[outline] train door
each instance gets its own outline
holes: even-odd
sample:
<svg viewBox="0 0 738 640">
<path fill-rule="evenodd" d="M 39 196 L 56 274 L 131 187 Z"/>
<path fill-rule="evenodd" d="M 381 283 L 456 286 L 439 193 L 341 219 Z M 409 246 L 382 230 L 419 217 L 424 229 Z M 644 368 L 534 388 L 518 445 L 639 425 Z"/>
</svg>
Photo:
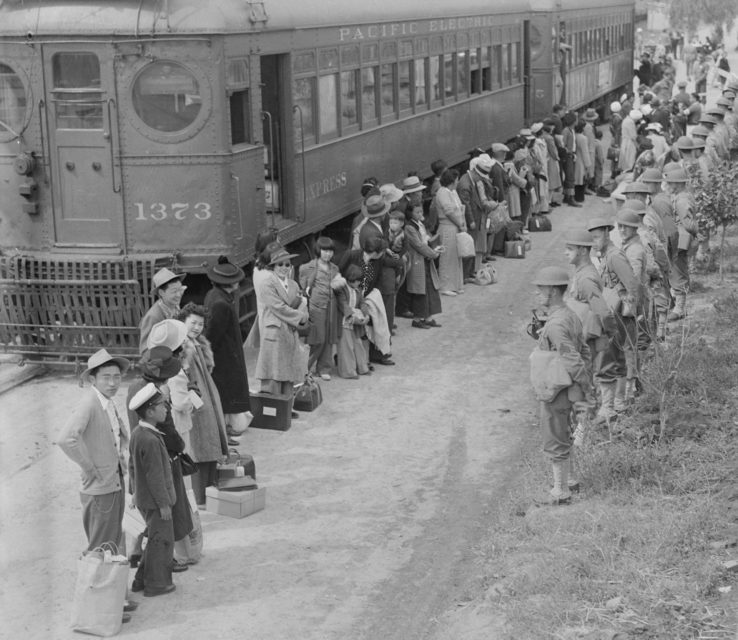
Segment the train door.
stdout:
<svg viewBox="0 0 738 640">
<path fill-rule="evenodd" d="M 52 200 L 54 215 L 55 245 L 62 247 L 109 250 L 124 249 L 123 208 L 119 169 L 114 163 L 117 126 L 112 55 L 107 47 L 86 44 L 50 46 L 44 47 L 44 66 L 47 142 L 52 184 Z"/>
<path fill-rule="evenodd" d="M 292 194 L 288 187 L 291 183 L 294 158 L 287 152 L 288 142 L 291 138 L 292 115 L 289 85 L 289 55 L 263 55 L 261 59 L 261 70 L 262 121 L 263 129 L 266 208 L 268 214 L 272 214 L 275 226 L 283 226 L 294 216 L 290 213 L 293 209 L 291 200 Z"/>
</svg>

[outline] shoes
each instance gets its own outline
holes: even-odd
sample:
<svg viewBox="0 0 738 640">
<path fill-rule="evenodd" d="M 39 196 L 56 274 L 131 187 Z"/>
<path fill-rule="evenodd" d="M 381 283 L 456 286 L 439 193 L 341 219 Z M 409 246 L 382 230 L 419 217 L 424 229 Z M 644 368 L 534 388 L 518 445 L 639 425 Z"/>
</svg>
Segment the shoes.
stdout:
<svg viewBox="0 0 738 640">
<path fill-rule="evenodd" d="M 405 311 L 397 315 L 403 318 L 412 318 L 414 317 L 412 312 L 410 311 Z"/>
<path fill-rule="evenodd" d="M 144 597 L 153 597 L 167 594 L 172 592 L 176 590 L 176 585 L 172 584 L 161 588 L 144 590 Z"/>
<path fill-rule="evenodd" d="M 124 624 L 130 622 L 131 618 L 131 615 L 127 613 L 124 613 L 122 616 L 122 624 Z"/>
<path fill-rule="evenodd" d="M 393 323 L 391 328 L 392 330 L 396 330 L 398 328 L 396 324 L 394 323 Z"/>
<path fill-rule="evenodd" d="M 297 419 L 300 417 L 298 412 L 294 411 L 292 411 L 291 414 L 291 418 L 293 419 Z"/>
<path fill-rule="evenodd" d="M 331 375 L 327 373 L 320 374 L 320 376 L 321 380 L 330 381 L 331 379 Z"/>
<path fill-rule="evenodd" d="M 375 369 L 373 365 L 374 364 L 369 363 L 367 366 L 370 372 L 373 372 Z"/>
<path fill-rule="evenodd" d="M 393 366 L 396 364 L 388 355 L 380 360 L 377 361 L 377 365 L 378 364 L 386 366 Z"/>
<path fill-rule="evenodd" d="M 129 600 L 125 600 L 124 603 L 123 612 L 125 613 L 129 613 L 134 611 L 138 608 L 139 604 L 137 601 Z"/>
<path fill-rule="evenodd" d="M 137 568 L 140 561 L 142 557 L 142 553 L 132 553 L 129 557 L 129 564 L 131 568 Z"/>
<path fill-rule="evenodd" d="M 433 319 L 428 321 L 424 321 L 427 327 L 440 328 L 442 327 L 442 325 L 436 322 L 435 319 Z"/>
<path fill-rule="evenodd" d="M 460 289 L 455 293 L 460 294 L 462 294 L 466 291 L 463 289 L 464 288 Z"/>
<path fill-rule="evenodd" d="M 422 320 L 413 320 L 412 325 L 412 327 L 417 328 L 424 329 L 428 329 L 431 327 Z"/>
<path fill-rule="evenodd" d="M 482 263 L 486 263 L 496 261 L 496 258 L 490 255 L 489 256 L 485 256 L 482 260 Z"/>
<path fill-rule="evenodd" d="M 174 573 L 183 572 L 188 570 L 188 567 L 186 563 L 182 563 L 176 560 L 173 561 L 172 572 Z"/>
<path fill-rule="evenodd" d="M 227 436 L 227 442 L 228 446 L 239 446 L 240 444 L 240 440 L 231 436 Z"/>
<path fill-rule="evenodd" d="M 562 204 L 561 203 L 552 201 L 551 203 L 550 201 L 550 206 L 554 208 L 557 207 L 558 207 Z"/>
<path fill-rule="evenodd" d="M 447 290 L 443 290 L 439 292 L 441 293 L 440 294 L 445 296 L 454 297 L 457 295 L 455 292 Z"/>
<path fill-rule="evenodd" d="M 143 581 L 141 581 L 134 579 L 131 587 L 131 591 L 134 592 L 139 592 L 144 590 L 144 585 Z"/>
<path fill-rule="evenodd" d="M 475 278 L 471 277 L 467 277 L 469 278 L 464 278 L 463 283 L 466 284 L 474 284 L 475 282 Z"/>
</svg>

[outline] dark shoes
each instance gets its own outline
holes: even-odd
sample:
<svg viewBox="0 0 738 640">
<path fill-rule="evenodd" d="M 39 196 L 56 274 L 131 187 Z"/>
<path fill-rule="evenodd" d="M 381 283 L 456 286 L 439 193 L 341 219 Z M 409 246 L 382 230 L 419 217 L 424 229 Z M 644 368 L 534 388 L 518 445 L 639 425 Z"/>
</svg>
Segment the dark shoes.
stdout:
<svg viewBox="0 0 738 640">
<path fill-rule="evenodd" d="M 131 587 L 131 591 L 134 592 L 139 592 L 144 590 L 144 583 L 141 581 L 134 579 Z"/>
<path fill-rule="evenodd" d="M 142 553 L 132 553 L 129 557 L 129 564 L 131 568 L 137 568 L 140 561 L 142 557 Z"/>
<path fill-rule="evenodd" d="M 293 419 L 297 419 L 300 417 L 298 412 L 294 411 L 292 411 L 291 414 L 291 418 Z"/>
<path fill-rule="evenodd" d="M 413 318 L 413 313 L 410 311 L 405 311 L 397 315 L 403 318 Z"/>
<path fill-rule="evenodd" d="M 391 366 L 395 365 L 395 362 L 388 356 L 386 356 L 381 359 L 376 361 L 376 363 L 382 365 L 387 366 Z"/>
<path fill-rule="evenodd" d="M 173 563 L 172 570 L 173 573 L 183 572 L 188 570 L 188 567 L 186 563 L 182 563 L 175 560 Z"/>
<path fill-rule="evenodd" d="M 412 327 L 416 328 L 425 329 L 430 329 L 430 326 L 427 324 L 422 320 L 413 320 L 412 325 Z"/>
<path fill-rule="evenodd" d="M 176 590 L 176 586 L 173 584 L 161 588 L 151 589 L 144 589 L 144 597 L 153 597 L 170 593 Z"/>
<path fill-rule="evenodd" d="M 129 613 L 135 611 L 138 607 L 138 602 L 130 600 L 125 600 L 123 609 L 124 613 Z"/>
<path fill-rule="evenodd" d="M 428 327 L 436 328 L 440 328 L 442 325 L 436 322 L 435 319 L 433 319 L 428 321 L 424 321 L 424 322 L 427 326 Z"/>
<path fill-rule="evenodd" d="M 130 622 L 131 618 L 131 615 L 127 613 L 124 613 L 122 616 L 122 623 L 124 624 Z"/>
</svg>

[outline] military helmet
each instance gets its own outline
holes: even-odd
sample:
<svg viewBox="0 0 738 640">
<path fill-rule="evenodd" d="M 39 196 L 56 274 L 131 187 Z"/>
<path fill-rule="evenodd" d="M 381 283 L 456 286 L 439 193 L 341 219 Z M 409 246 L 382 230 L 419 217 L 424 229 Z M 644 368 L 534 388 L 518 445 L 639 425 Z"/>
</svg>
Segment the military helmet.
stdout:
<svg viewBox="0 0 738 640">
<path fill-rule="evenodd" d="M 663 172 L 664 176 L 667 172 L 669 172 L 673 171 L 677 169 L 681 169 L 682 167 L 681 163 L 675 162 L 671 162 L 666 164 L 663 168 Z"/>
<path fill-rule="evenodd" d="M 646 184 L 651 183 L 662 183 L 662 176 L 661 171 L 657 168 L 653 167 L 645 170 L 641 175 L 639 181 Z"/>
<path fill-rule="evenodd" d="M 623 208 L 618 213 L 616 217 L 616 222 L 620 225 L 637 228 L 640 224 L 640 218 L 636 212 L 634 211 Z"/>
<path fill-rule="evenodd" d="M 733 104 L 733 100 L 730 99 L 726 97 L 721 97 L 716 100 L 716 104 L 721 107 L 726 107 L 724 108 L 729 109 L 731 108 Z"/>
<path fill-rule="evenodd" d="M 614 224 L 608 219 L 604 217 L 595 217 L 590 219 L 587 226 L 587 231 L 592 231 L 599 228 L 606 228 L 611 230 L 614 229 Z"/>
<path fill-rule="evenodd" d="M 639 200 L 631 199 L 627 199 L 624 203 L 620 211 L 626 210 L 635 212 L 640 215 L 645 215 L 647 208 L 645 203 Z"/>
<path fill-rule="evenodd" d="M 687 136 L 682 136 L 677 139 L 676 144 L 676 148 L 684 150 L 694 150 L 694 141 L 691 137 Z"/>
<path fill-rule="evenodd" d="M 689 180 L 688 176 L 685 170 L 681 167 L 664 173 L 664 181 L 671 183 L 687 183 Z"/>
<path fill-rule="evenodd" d="M 710 130 L 705 127 L 701 125 L 696 125 L 692 130 L 690 135 L 694 138 L 696 136 L 708 137 L 710 134 Z"/>
<path fill-rule="evenodd" d="M 541 269 L 537 272 L 533 280 L 533 284 L 539 286 L 566 286 L 569 282 L 569 276 L 567 270 L 561 267 L 549 266 Z"/>
<path fill-rule="evenodd" d="M 709 115 L 713 116 L 717 118 L 723 118 L 725 114 L 725 109 L 719 106 L 715 106 L 707 109 L 705 112 L 708 116 Z"/>
<path fill-rule="evenodd" d="M 709 113 L 704 113 L 704 114 L 700 116 L 699 122 L 700 124 L 704 123 L 708 123 L 714 125 L 716 125 L 718 122 L 717 118 L 713 115 Z"/>
<path fill-rule="evenodd" d="M 650 188 L 644 183 L 640 181 L 637 181 L 626 184 L 622 191 L 624 193 L 650 193 Z"/>
<path fill-rule="evenodd" d="M 565 239 L 565 244 L 573 246 L 585 246 L 589 247 L 593 246 L 593 240 L 589 231 L 582 229 L 577 229 L 570 232 Z"/>
</svg>

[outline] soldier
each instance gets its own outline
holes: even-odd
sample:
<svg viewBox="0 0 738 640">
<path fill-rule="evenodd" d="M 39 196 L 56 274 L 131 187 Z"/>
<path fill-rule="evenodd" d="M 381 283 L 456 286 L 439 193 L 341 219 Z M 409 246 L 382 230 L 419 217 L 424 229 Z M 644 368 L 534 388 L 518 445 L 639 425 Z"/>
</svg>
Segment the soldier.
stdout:
<svg viewBox="0 0 738 640">
<path fill-rule="evenodd" d="M 732 91 L 724 92 L 723 96 L 716 101 L 716 105 L 724 110 L 724 123 L 727 129 L 728 135 L 729 156 L 732 161 L 738 157 L 738 116 L 733 112 L 734 98 L 735 96 Z"/>
<path fill-rule="evenodd" d="M 570 484 L 571 468 L 572 429 L 571 410 L 586 411 L 586 406 L 593 406 L 594 396 L 589 365 L 590 353 L 582 334 L 582 326 L 577 314 L 566 305 L 564 298 L 569 279 L 567 271 L 559 267 L 543 267 L 536 275 L 533 281 L 538 290 L 537 295 L 539 303 L 547 312 L 547 320 L 539 335 L 537 348 L 531 356 L 531 378 L 539 400 L 541 427 L 544 451 L 552 463 L 553 487 L 550 491 L 550 496 L 540 502 L 555 505 L 570 503 L 572 489 L 578 489 L 578 484 Z M 561 368 L 566 372 L 562 377 Z"/>
<path fill-rule="evenodd" d="M 705 112 L 707 116 L 712 116 L 716 121 L 713 131 L 717 153 L 720 158 L 725 161 L 729 160 L 730 154 L 730 133 L 725 121 L 725 116 L 726 110 L 720 105 L 708 108 Z"/>
<path fill-rule="evenodd" d="M 636 200 L 643 203 L 646 218 L 644 224 L 651 229 L 662 244 L 666 245 L 666 235 L 663 223 L 660 216 L 652 209 L 649 209 L 645 206 L 648 201 L 651 189 L 647 184 L 641 181 L 638 181 L 627 184 L 623 190 L 627 200 Z"/>
<path fill-rule="evenodd" d="M 703 129 L 707 129 L 705 153 L 709 156 L 713 164 L 717 165 L 723 159 L 721 145 L 719 140 L 715 133 L 715 127 L 717 120 L 713 115 L 705 113 L 700 118 L 699 123 Z M 693 137 L 696 135 L 694 129 L 691 134 Z M 727 156 L 727 147 L 724 152 Z"/>
<path fill-rule="evenodd" d="M 671 283 L 672 296 L 675 302 L 674 308 L 667 318 L 670 322 L 684 318 L 686 314 L 686 301 L 689 284 L 689 254 L 696 249 L 696 240 L 698 228 L 693 215 L 695 208 L 694 198 L 687 188 L 689 179 L 686 171 L 682 168 L 676 168 L 664 172 L 664 191 L 672 198 L 672 205 L 679 233 L 678 237 L 677 254 L 672 262 Z"/>
<path fill-rule="evenodd" d="M 599 253 L 600 261 L 600 275 L 603 288 L 603 296 L 615 318 L 617 330 L 607 350 L 598 354 L 596 381 L 600 386 L 602 402 L 596 418 L 599 423 L 609 422 L 618 412 L 626 409 L 626 391 L 630 379 L 632 390 L 637 376 L 637 329 L 635 317 L 641 302 L 641 283 L 636 277 L 628 259 L 623 251 L 615 246 L 610 238 L 610 232 L 614 227 L 613 223 L 604 218 L 598 217 L 589 221 L 588 228 L 593 238 L 593 249 Z"/>
</svg>

